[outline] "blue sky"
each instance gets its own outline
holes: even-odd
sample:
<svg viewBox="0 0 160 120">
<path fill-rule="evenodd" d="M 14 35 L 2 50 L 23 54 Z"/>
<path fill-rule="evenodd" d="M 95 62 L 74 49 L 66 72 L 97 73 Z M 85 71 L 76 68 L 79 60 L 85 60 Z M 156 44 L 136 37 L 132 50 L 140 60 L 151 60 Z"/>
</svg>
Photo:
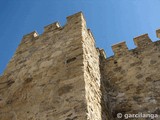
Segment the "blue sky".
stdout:
<svg viewBox="0 0 160 120">
<path fill-rule="evenodd" d="M 108 56 L 112 55 L 111 45 L 121 41 L 126 41 L 129 48 L 131 49 L 135 47 L 132 39 L 137 36 L 148 32 L 153 41 L 157 40 L 155 33 L 156 29 L 160 28 L 160 0 L 0 0 L 0 52 L 0 75 L 4 70 L 7 64 L 13 55 L 16 49 L 22 38 L 22 36 L 35 30 L 40 34 L 43 32 L 43 27 L 56 21 L 59 21 L 63 26 L 66 22 L 66 17 L 80 11 L 84 13 L 87 23 L 88 28 L 90 28 L 93 33 L 96 40 L 96 45 L 100 48 L 104 48 Z"/>
</svg>

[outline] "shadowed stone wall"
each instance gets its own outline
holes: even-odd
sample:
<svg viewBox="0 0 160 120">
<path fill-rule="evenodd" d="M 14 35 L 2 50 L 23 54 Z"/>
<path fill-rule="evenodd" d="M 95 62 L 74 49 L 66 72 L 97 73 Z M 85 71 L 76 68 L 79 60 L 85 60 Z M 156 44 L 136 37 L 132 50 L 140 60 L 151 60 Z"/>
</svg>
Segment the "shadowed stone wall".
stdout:
<svg viewBox="0 0 160 120">
<path fill-rule="evenodd" d="M 160 73 L 160 41 L 152 42 L 148 36 L 147 34 L 134 38 L 135 45 L 138 47 L 134 49 L 129 51 L 125 43 L 126 42 L 119 43 L 113 46 L 112 47 L 115 55 L 111 57 L 106 59 L 102 57 L 101 70 L 102 68 L 103 82 L 104 87 L 103 92 L 104 99 L 106 102 L 106 106 L 110 108 L 109 109 L 111 114 L 114 118 L 114 120 L 117 119 L 117 113 L 122 113 L 123 115 L 127 113 L 130 114 L 136 114 L 140 113 L 147 114 L 159 114 L 160 116 Z M 151 120 L 148 118 L 138 118 L 141 120 Z M 159 120 L 159 118 L 156 119 Z"/>
</svg>

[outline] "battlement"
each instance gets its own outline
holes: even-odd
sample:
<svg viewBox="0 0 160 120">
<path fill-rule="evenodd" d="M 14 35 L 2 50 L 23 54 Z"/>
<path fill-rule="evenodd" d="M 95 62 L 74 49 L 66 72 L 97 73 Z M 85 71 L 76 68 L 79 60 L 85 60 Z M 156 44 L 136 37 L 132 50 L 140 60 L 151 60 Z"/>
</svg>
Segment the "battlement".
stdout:
<svg viewBox="0 0 160 120">
<path fill-rule="evenodd" d="M 80 21 L 86 25 L 86 21 L 82 12 L 79 12 L 75 14 L 67 17 L 66 20 L 67 18 L 67 24 L 72 24 L 79 23 L 79 21 Z"/>
<path fill-rule="evenodd" d="M 68 29 L 66 30 L 71 29 L 76 29 L 78 27 L 82 26 L 86 27 L 86 21 L 84 17 L 82 12 L 79 12 L 75 14 L 67 17 L 66 20 L 67 18 L 67 23 L 63 26 L 61 26 L 59 22 L 55 22 L 44 27 L 44 33 L 43 31 L 42 35 L 46 33 L 53 32 L 54 35 L 54 32 L 57 33 L 55 32 L 60 31 L 63 29 Z M 41 36 L 35 31 L 32 32 L 23 36 L 23 38 L 36 38 L 37 36 Z"/>
<path fill-rule="evenodd" d="M 134 38 L 133 37 L 134 44 L 138 47 L 136 48 L 135 49 L 139 48 L 137 49 L 144 49 L 148 47 L 152 44 L 154 44 L 154 42 L 152 42 L 152 41 L 148 35 L 149 34 L 145 34 L 138 36 Z M 133 51 L 131 50 L 129 50 L 127 46 L 125 41 L 118 43 L 112 46 L 112 49 L 114 53 L 114 56 L 112 56 L 112 59 L 115 55 L 115 57 L 119 57 L 127 54 L 131 52 L 129 51 Z M 157 39 L 158 38 L 160 38 L 160 29 L 156 30 Z"/>
<path fill-rule="evenodd" d="M 137 47 L 141 48 L 145 47 L 149 44 L 153 42 L 151 40 L 148 35 L 149 34 L 144 34 L 142 35 L 141 35 L 137 37 L 134 38 L 134 42 Z"/>
<path fill-rule="evenodd" d="M 106 54 L 104 50 L 105 49 L 101 49 L 97 48 L 97 52 L 98 51 L 100 57 L 107 58 Z"/>
<path fill-rule="evenodd" d="M 39 36 L 37 32 L 35 31 L 32 32 L 23 36 L 23 38 L 34 38 L 38 36 Z"/>
<path fill-rule="evenodd" d="M 58 22 L 55 22 L 55 23 L 48 25 L 44 27 L 44 33 L 52 31 L 57 30 L 62 27 L 60 25 Z"/>
<path fill-rule="evenodd" d="M 82 12 L 79 12 L 75 14 L 70 16 L 66 17 L 67 22 L 66 23 L 64 26 L 61 26 L 59 22 L 55 22 L 44 27 L 44 32 L 41 34 L 53 33 L 51 34 L 59 33 L 60 31 L 65 29 L 65 32 L 71 31 L 77 31 L 77 28 L 83 29 L 81 28 L 83 27 L 87 29 L 88 31 L 88 34 L 92 39 L 94 43 L 95 41 L 94 37 L 90 29 L 89 28 L 88 30 L 86 26 L 86 21 L 84 16 Z M 142 35 L 138 36 L 134 38 L 133 39 L 134 43 L 137 47 L 139 49 L 143 49 L 153 43 L 147 33 Z M 114 56 L 118 57 L 123 56 L 129 53 L 130 53 L 130 51 L 127 46 L 125 41 L 118 43 L 113 45 L 112 47 L 113 53 L 114 51 Z M 35 31 L 34 31 L 30 33 L 26 35 L 25 34 L 23 38 L 28 38 L 32 39 L 36 38 L 42 35 L 37 35 L 39 34 Z M 104 50 L 102 49 L 100 50 L 99 51 L 100 55 L 104 56 L 106 59 L 106 55 Z M 155 31 L 158 38 L 160 38 L 160 29 L 159 29 Z M 77 33 L 79 32 L 75 32 Z"/>
<path fill-rule="evenodd" d="M 128 48 L 125 41 L 124 41 L 122 42 L 121 42 L 112 46 L 112 49 L 115 55 L 116 56 L 120 56 L 125 54 L 128 53 Z"/>
<path fill-rule="evenodd" d="M 117 119 L 117 113 L 137 113 L 140 111 L 146 113 L 159 113 L 159 106 L 160 101 L 159 97 L 160 85 L 159 75 L 160 65 L 159 67 L 160 59 L 160 41 L 152 42 L 148 35 L 148 34 L 141 35 L 133 39 L 135 44 L 137 47 L 135 49 L 129 50 L 125 41 L 113 45 L 112 49 L 115 55 L 107 58 L 104 49 L 96 48 L 93 34 L 86 26 L 86 22 L 82 12 L 80 12 L 67 17 L 67 22 L 63 27 L 57 22 L 48 25 L 44 27 L 44 32 L 40 35 L 35 31 L 23 36 L 23 39 L 12 58 L 2 76 L 0 76 L 0 105 L 1 109 L 0 120 L 10 120 L 14 118 L 22 120 L 34 118 L 35 119 L 62 120 L 69 120 L 73 119 L 82 120 L 112 120 Z M 160 38 L 160 28 L 156 32 L 158 38 Z M 136 107 L 140 105 L 142 107 Z M 158 109 L 154 109 L 158 106 Z"/>
<path fill-rule="evenodd" d="M 156 30 L 157 39 L 158 38 L 160 38 L 160 29 Z"/>
</svg>

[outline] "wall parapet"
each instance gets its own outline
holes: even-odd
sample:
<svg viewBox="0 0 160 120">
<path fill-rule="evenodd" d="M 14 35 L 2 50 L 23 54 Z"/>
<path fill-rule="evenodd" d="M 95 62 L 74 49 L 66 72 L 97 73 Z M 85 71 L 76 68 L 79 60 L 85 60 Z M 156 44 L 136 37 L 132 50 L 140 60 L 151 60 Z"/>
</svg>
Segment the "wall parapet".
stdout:
<svg viewBox="0 0 160 120">
<path fill-rule="evenodd" d="M 23 38 L 34 38 L 38 36 L 39 36 L 37 32 L 35 31 L 32 32 L 23 36 Z"/>
<path fill-rule="evenodd" d="M 66 20 L 67 18 L 67 24 L 71 24 L 78 23 L 80 19 L 81 21 L 82 19 L 82 21 L 86 26 L 86 21 L 84 16 L 82 12 L 79 12 L 75 14 L 67 17 Z"/>
<path fill-rule="evenodd" d="M 146 47 L 147 45 L 152 43 L 151 39 L 149 38 L 148 34 L 144 34 L 142 35 L 141 35 L 137 37 L 134 38 L 134 42 L 137 47 L 140 48 Z"/>
<path fill-rule="evenodd" d="M 71 15 L 67 17 L 66 16 L 67 23 L 63 26 L 60 25 L 59 22 L 55 22 L 44 27 L 44 32 L 41 34 L 48 33 L 52 32 L 52 34 L 56 33 L 60 33 L 56 31 L 62 31 L 60 30 L 66 29 L 66 32 L 71 29 L 76 30 L 77 27 L 81 27 L 84 26 L 86 28 L 86 21 L 84 16 L 82 12 L 78 12 L 78 13 Z M 151 44 L 153 43 L 148 34 L 145 34 L 138 36 L 134 38 L 133 39 L 135 45 L 136 45 L 138 49 L 143 49 L 147 47 Z M 113 45 L 112 47 L 113 53 L 114 51 L 114 56 L 119 57 L 128 54 L 130 51 L 127 46 L 125 41 L 118 43 Z M 23 41 L 27 40 L 28 38 L 33 40 L 39 36 L 41 36 L 35 31 L 32 32 L 28 34 L 23 36 Z M 87 29 L 88 30 L 88 34 L 92 37 L 94 44 L 95 42 L 95 40 L 93 35 L 90 29 Z M 100 48 L 99 53 L 102 55 L 106 58 L 105 50 L 101 49 Z M 158 38 L 160 38 L 160 29 L 159 29 L 155 31 Z M 27 39 L 25 39 L 26 37 Z"/>
<path fill-rule="evenodd" d="M 160 29 L 158 29 L 157 28 L 156 33 L 157 38 L 160 38 Z"/>
<path fill-rule="evenodd" d="M 57 30 L 60 31 L 65 28 L 70 26 L 70 29 L 72 29 L 71 27 L 75 26 L 75 28 L 79 25 L 83 23 L 84 26 L 86 26 L 86 21 L 82 12 L 78 12 L 78 13 L 71 15 L 67 17 L 66 16 L 67 23 L 63 26 L 61 26 L 59 22 L 55 22 L 44 27 L 44 32 L 42 34 L 46 33 L 53 32 L 53 34 L 57 32 Z M 38 37 L 36 36 L 41 36 L 35 31 L 32 32 L 23 36 L 23 39 L 27 38 L 31 38 L 32 39 Z"/>
<path fill-rule="evenodd" d="M 125 54 L 128 53 L 128 48 L 125 41 L 118 43 L 112 46 L 112 49 L 115 55 L 116 56 L 120 56 Z"/>
<path fill-rule="evenodd" d="M 131 50 L 129 50 L 127 46 L 125 41 L 118 43 L 113 45 L 112 48 L 114 55 L 109 57 L 109 58 L 106 59 L 111 59 L 111 58 L 113 59 L 114 57 L 118 58 L 116 57 L 120 57 L 127 54 L 136 49 L 138 50 L 142 50 L 146 48 L 147 48 L 153 44 L 157 44 L 160 42 L 157 43 L 157 40 L 156 42 L 152 42 L 152 41 L 149 36 L 148 34 L 143 34 L 134 38 L 133 39 L 134 43 L 137 47 Z M 160 38 L 160 29 L 158 29 L 157 31 L 156 29 L 156 34 L 157 38 Z"/>
<path fill-rule="evenodd" d="M 54 23 L 53 23 L 44 27 L 44 33 L 56 30 L 62 27 L 61 26 L 59 23 L 60 22 L 56 22 Z"/>
<path fill-rule="evenodd" d="M 100 56 L 106 59 L 107 57 L 105 52 L 104 49 L 101 49 L 97 48 L 97 50 L 99 54 L 99 56 Z"/>
</svg>

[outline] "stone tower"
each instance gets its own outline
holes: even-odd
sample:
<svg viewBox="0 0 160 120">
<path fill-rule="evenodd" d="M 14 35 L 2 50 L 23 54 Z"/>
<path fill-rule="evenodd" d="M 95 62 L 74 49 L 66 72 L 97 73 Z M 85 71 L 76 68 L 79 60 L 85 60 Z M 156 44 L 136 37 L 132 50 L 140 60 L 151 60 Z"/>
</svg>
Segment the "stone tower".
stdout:
<svg viewBox="0 0 160 120">
<path fill-rule="evenodd" d="M 9 63 L 3 75 L 0 79 L 0 84 L 1 88 L 0 90 L 1 96 L 0 107 L 1 105 L 0 120 L 77 120 L 88 120 L 86 119 L 95 120 L 100 120 L 102 111 L 101 104 L 100 79 L 99 59 L 98 52 L 95 46 L 95 42 L 91 33 L 86 27 L 86 22 L 81 12 L 74 15 L 67 17 L 67 22 L 65 26 L 61 27 L 57 22 L 49 25 L 44 28 L 44 34 L 39 35 L 35 32 L 33 32 L 24 36 L 15 54 Z"/>
<path fill-rule="evenodd" d="M 0 120 L 114 120 L 118 119 L 117 114 L 121 113 L 124 120 L 125 114 L 136 114 L 140 113 L 147 114 L 152 114 L 156 115 L 160 114 L 160 73 L 159 75 L 160 67 L 160 41 L 152 42 L 147 34 L 134 38 L 134 42 L 138 47 L 129 51 L 124 41 L 113 46 L 114 56 L 107 58 L 103 49 L 96 48 L 94 38 L 90 30 L 86 26 L 86 22 L 83 14 L 80 12 L 71 16 L 67 17 L 67 23 L 63 27 L 57 22 L 44 27 L 44 31 L 40 36 L 35 32 L 25 35 L 3 74 L 0 78 Z M 160 37 L 160 30 L 157 30 L 157 36 Z M 151 119 L 148 117 L 140 119 L 142 120 Z M 154 117 L 158 120 L 157 116 Z"/>
</svg>

